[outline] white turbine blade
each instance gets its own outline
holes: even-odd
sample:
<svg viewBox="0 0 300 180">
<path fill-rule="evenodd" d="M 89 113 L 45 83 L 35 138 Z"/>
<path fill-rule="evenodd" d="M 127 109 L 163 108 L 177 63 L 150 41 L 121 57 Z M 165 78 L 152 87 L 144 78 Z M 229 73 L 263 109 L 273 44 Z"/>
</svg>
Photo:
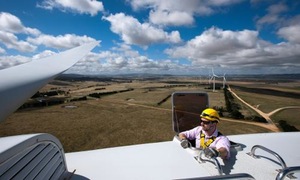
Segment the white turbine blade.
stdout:
<svg viewBox="0 0 300 180">
<path fill-rule="evenodd" d="M 219 76 L 214 73 L 214 69 L 212 67 L 212 73 L 213 75 L 212 76 L 219 78 L 222 76 Z"/>
<path fill-rule="evenodd" d="M 215 92 L 215 76 L 213 76 L 213 92 Z"/>
<path fill-rule="evenodd" d="M 33 95 L 42 87 L 52 80 L 61 73 L 62 73 L 68 69 L 81 59 L 95 47 L 100 42 L 92 42 L 54 55 L 37 60 L 26 63 L 6 69 L 0 70 L 0 90 L 0 121 L 4 120 L 8 115 L 14 111 Z"/>
<path fill-rule="evenodd" d="M 209 79 L 209 84 L 211 84 L 211 80 L 215 77 L 213 76 L 212 75 Z"/>
</svg>

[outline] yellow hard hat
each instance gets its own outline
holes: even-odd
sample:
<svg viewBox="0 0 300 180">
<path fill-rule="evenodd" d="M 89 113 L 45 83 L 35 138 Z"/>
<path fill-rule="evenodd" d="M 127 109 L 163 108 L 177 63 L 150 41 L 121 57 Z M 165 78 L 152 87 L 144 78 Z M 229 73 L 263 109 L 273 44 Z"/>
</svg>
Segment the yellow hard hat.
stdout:
<svg viewBox="0 0 300 180">
<path fill-rule="evenodd" d="M 204 110 L 203 111 L 200 116 L 201 118 L 205 118 L 207 120 L 211 121 L 215 121 L 219 122 L 220 121 L 220 117 L 217 111 L 211 108 L 208 108 Z"/>
</svg>

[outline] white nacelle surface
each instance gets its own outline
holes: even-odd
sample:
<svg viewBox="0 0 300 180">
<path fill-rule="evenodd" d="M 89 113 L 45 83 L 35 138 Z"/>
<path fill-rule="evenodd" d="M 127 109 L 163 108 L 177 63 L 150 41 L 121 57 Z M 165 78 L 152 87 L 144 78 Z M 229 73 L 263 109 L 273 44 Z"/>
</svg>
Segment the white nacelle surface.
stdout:
<svg viewBox="0 0 300 180">
<path fill-rule="evenodd" d="M 215 165 L 209 162 L 201 163 L 197 162 L 190 150 L 182 148 L 175 137 L 173 141 L 140 145 L 127 146 L 115 148 L 111 148 L 73 153 L 66 153 L 66 159 L 69 171 L 75 171 L 73 178 L 104 179 L 178 179 L 213 176 L 218 175 L 218 171 Z M 241 144 L 242 149 L 237 150 L 233 148 L 231 152 L 231 159 L 225 162 L 218 158 L 219 161 L 222 166 L 224 174 L 248 173 L 256 179 L 275 179 L 279 171 L 275 171 L 282 168 L 280 165 L 266 158 L 256 159 L 248 155 L 254 145 L 262 145 L 279 154 L 284 160 L 287 166 L 299 166 L 300 157 L 297 151 L 299 144 L 294 142 L 291 146 L 291 141 L 299 142 L 300 138 L 300 132 L 295 133 L 277 133 L 257 134 L 229 136 L 230 140 Z M 277 162 L 279 162 L 274 156 L 261 150 L 256 150 L 255 154 L 267 157 Z M 294 175 L 299 177 L 299 173 Z"/>
</svg>

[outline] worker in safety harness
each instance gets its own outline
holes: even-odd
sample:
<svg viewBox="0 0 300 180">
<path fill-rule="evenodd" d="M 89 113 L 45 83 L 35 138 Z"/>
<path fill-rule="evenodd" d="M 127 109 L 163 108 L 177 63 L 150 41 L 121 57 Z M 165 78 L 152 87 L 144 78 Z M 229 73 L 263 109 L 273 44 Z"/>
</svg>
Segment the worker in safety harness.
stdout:
<svg viewBox="0 0 300 180">
<path fill-rule="evenodd" d="M 200 116 L 201 120 L 200 121 L 200 126 L 198 126 L 190 130 L 189 130 L 179 133 L 179 137 L 182 142 L 187 141 L 187 139 L 192 140 L 196 140 L 196 148 L 199 148 L 204 150 L 204 152 L 205 156 L 210 158 L 215 157 L 220 157 L 223 159 L 228 159 L 230 156 L 230 142 L 228 138 L 220 133 L 217 128 L 217 124 L 219 123 L 220 119 L 219 115 L 217 111 L 211 108 L 207 108 L 202 112 Z"/>
</svg>

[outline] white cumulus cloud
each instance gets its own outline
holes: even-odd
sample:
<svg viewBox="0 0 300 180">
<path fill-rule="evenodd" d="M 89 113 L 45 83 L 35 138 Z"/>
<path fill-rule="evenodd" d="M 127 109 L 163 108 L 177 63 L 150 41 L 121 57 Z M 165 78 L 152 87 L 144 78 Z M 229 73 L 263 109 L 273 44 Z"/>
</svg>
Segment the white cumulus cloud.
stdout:
<svg viewBox="0 0 300 180">
<path fill-rule="evenodd" d="M 30 61 L 31 59 L 27 57 L 18 55 L 16 56 L 14 56 L 10 55 L 12 56 L 0 56 L 0 69 L 3 69 L 14 66 L 25 63 Z"/>
<path fill-rule="evenodd" d="M 181 40 L 180 35 L 178 31 L 173 31 L 170 33 L 166 32 L 161 29 L 155 27 L 148 23 L 141 23 L 136 19 L 131 16 L 127 16 L 123 13 L 118 13 L 118 14 L 107 16 L 109 17 L 103 17 L 103 18 L 111 23 L 111 30 L 115 33 L 119 35 L 125 43 L 129 44 L 133 44 L 143 46 L 149 46 L 150 44 L 157 43 L 177 43 L 181 42 Z"/>
<path fill-rule="evenodd" d="M 218 0 L 208 1 L 190 0 L 186 1 L 178 0 L 128 0 L 134 10 L 147 9 L 151 9 L 149 17 L 150 22 L 154 24 L 166 26 L 179 26 L 184 25 L 184 26 L 193 24 L 195 20 L 195 16 L 205 16 L 210 15 L 219 11 L 221 7 L 228 6 L 242 2 L 244 0 Z"/>
<path fill-rule="evenodd" d="M 151 11 L 149 17 L 150 21 L 155 24 L 160 24 L 166 26 L 172 25 L 173 26 L 180 26 L 186 24 L 186 25 L 190 25 L 194 23 L 194 19 L 192 15 L 190 13 L 179 11 L 172 11 L 162 10 L 159 10 L 155 11 Z"/>
<path fill-rule="evenodd" d="M 165 59 L 161 59 L 155 60 L 149 58 L 149 57 L 142 55 L 135 51 L 129 46 L 125 44 L 118 44 L 120 48 L 114 48 L 114 50 L 108 51 L 101 51 L 98 53 L 90 53 L 90 55 L 83 60 L 78 63 L 67 72 L 70 73 L 79 73 L 83 71 L 89 74 L 112 74 L 145 73 L 175 73 L 179 71 L 183 72 L 184 71 L 188 71 L 187 66 L 179 64 L 177 61 L 173 61 Z"/>
<path fill-rule="evenodd" d="M 295 43 L 296 43 L 300 44 L 300 33 L 299 35 L 300 29 L 300 25 L 298 25 L 300 24 L 296 25 L 285 27 L 279 29 L 277 34 L 290 42 Z"/>
<path fill-rule="evenodd" d="M 19 18 L 9 13 L 4 12 L 0 12 L 0 30 L 12 33 L 22 33 L 26 34 L 35 35 L 36 36 L 40 34 L 40 31 L 34 28 L 25 27 L 22 23 Z"/>
<path fill-rule="evenodd" d="M 287 11 L 288 11 L 288 7 L 283 3 L 279 2 L 280 3 L 274 4 L 269 6 L 267 10 L 267 14 L 262 17 L 260 17 L 257 21 L 257 25 L 260 29 L 261 26 L 268 25 L 276 24 L 278 25 L 284 22 L 283 14 Z"/>
<path fill-rule="evenodd" d="M 262 40 L 258 38 L 258 32 L 256 31 L 245 30 L 241 31 L 234 31 L 224 30 L 217 28 L 210 28 L 202 33 L 202 34 L 189 41 L 184 45 L 173 48 L 168 48 L 165 52 L 171 56 L 177 58 L 185 58 L 190 60 L 193 65 L 206 65 L 228 67 L 238 67 L 241 69 L 248 67 L 267 68 L 272 65 L 274 67 L 284 67 L 288 65 L 291 67 L 299 66 L 300 50 L 299 52 L 300 45 L 292 43 L 285 43 L 273 44 Z"/>
<path fill-rule="evenodd" d="M 56 36 L 48 35 L 43 34 L 35 38 L 29 37 L 27 40 L 27 41 L 37 45 L 45 45 L 43 46 L 59 49 L 65 49 L 75 47 L 85 43 L 91 42 L 96 40 L 90 37 L 86 36 L 79 36 L 72 34 L 68 34 Z"/>
<path fill-rule="evenodd" d="M 180 46 L 176 48 L 172 49 L 168 49 L 166 52 L 174 57 L 188 57 L 189 59 L 210 58 L 215 58 L 219 55 L 234 53 L 240 50 L 247 49 L 255 48 L 257 40 L 257 32 L 248 30 L 240 31 L 228 31 L 230 30 L 225 31 L 218 28 L 212 27 L 193 39 L 187 42 L 184 46 Z"/>
<path fill-rule="evenodd" d="M 104 11 L 104 7 L 102 2 L 95 0 L 45 0 L 41 3 L 37 4 L 37 8 L 38 7 L 51 10 L 54 8 L 60 9 L 62 11 L 69 11 L 78 13 L 83 14 L 90 14 L 91 16 L 95 16 L 100 11 Z"/>
<path fill-rule="evenodd" d="M 4 45 L 6 48 L 11 49 L 15 49 L 22 52 L 33 52 L 37 47 L 23 40 L 20 40 L 18 36 L 19 34 L 23 34 L 37 36 L 40 34 L 40 31 L 34 28 L 32 28 L 24 26 L 19 18 L 9 13 L 5 12 L 0 12 L 0 43 Z"/>
<path fill-rule="evenodd" d="M 9 32 L 5 32 L 0 30 L 0 42 L 6 46 L 7 48 L 11 49 L 15 49 L 22 52 L 33 52 L 37 47 L 25 41 L 19 40 L 18 37 L 13 34 Z"/>
</svg>

